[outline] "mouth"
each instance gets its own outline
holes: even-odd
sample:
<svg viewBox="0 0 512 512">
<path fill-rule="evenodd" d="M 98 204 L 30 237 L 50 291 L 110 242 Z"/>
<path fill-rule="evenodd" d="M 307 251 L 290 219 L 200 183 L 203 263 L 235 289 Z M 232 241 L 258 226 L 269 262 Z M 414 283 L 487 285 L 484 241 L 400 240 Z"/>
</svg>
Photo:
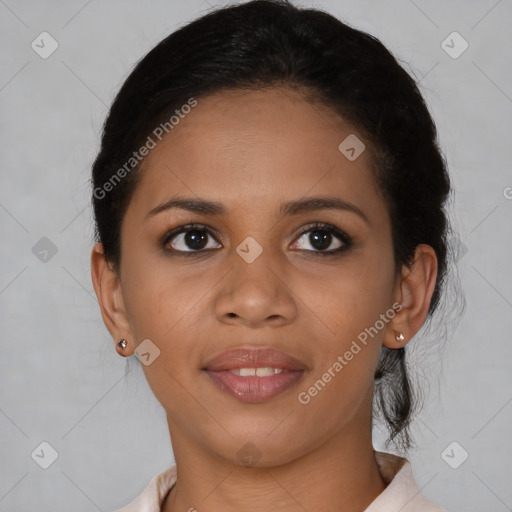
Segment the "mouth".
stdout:
<svg viewBox="0 0 512 512">
<path fill-rule="evenodd" d="M 298 383 L 306 371 L 306 366 L 296 358 L 277 350 L 266 348 L 240 348 L 221 353 L 209 361 L 203 370 L 209 377 L 214 385 L 222 391 L 243 402 L 250 403 L 263 403 L 286 391 Z"/>
</svg>

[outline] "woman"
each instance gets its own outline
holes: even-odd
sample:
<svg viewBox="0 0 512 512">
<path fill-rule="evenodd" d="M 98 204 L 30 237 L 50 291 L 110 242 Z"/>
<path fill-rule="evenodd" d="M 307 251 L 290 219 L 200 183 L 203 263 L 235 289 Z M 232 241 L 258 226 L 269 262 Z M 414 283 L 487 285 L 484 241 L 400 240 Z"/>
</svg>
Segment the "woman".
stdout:
<svg viewBox="0 0 512 512">
<path fill-rule="evenodd" d="M 168 36 L 141 60 L 119 91 L 105 123 L 101 147 L 93 168 L 93 197 L 97 241 L 92 252 L 92 277 L 102 316 L 121 356 L 137 355 L 153 393 L 165 409 L 176 465 L 155 476 L 141 495 L 121 511 L 318 511 L 441 511 L 419 493 L 407 459 L 373 450 L 372 421 L 380 414 L 389 430 L 389 440 L 406 450 L 411 442 L 408 428 L 416 405 L 406 370 L 406 347 L 438 305 L 447 266 L 446 236 L 449 228 L 444 206 L 451 187 L 432 120 L 415 83 L 380 42 L 321 11 L 296 8 L 285 1 L 259 0 L 214 11 Z"/>
</svg>

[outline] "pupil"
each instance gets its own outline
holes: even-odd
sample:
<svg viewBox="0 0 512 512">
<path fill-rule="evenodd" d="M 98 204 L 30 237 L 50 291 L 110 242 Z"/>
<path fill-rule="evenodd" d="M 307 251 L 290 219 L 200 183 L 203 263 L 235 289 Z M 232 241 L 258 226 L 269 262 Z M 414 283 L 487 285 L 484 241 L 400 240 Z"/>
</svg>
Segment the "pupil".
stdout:
<svg viewBox="0 0 512 512">
<path fill-rule="evenodd" d="M 185 242 L 190 248 L 197 249 L 201 249 L 207 244 L 203 243 L 206 241 L 207 237 L 206 233 L 198 230 L 192 230 L 187 232 L 185 238 Z"/>
<path fill-rule="evenodd" d="M 206 233 L 202 231 L 198 230 L 192 230 L 187 232 L 185 237 L 185 241 L 190 248 L 197 249 L 201 249 L 207 244 L 205 244 L 207 237 Z M 325 231 L 318 230 L 311 232 L 310 237 L 310 241 L 314 247 L 321 250 L 329 247 L 330 243 L 330 238 L 331 234 Z"/>
<path fill-rule="evenodd" d="M 329 236 L 330 238 L 330 233 L 323 231 L 317 230 L 319 231 L 312 231 L 310 237 L 310 241 L 315 248 L 320 249 L 326 249 L 330 244 Z M 315 246 L 315 242 L 316 243 L 320 245 L 320 247 Z M 319 235 L 319 233 L 324 233 L 324 236 Z"/>
</svg>

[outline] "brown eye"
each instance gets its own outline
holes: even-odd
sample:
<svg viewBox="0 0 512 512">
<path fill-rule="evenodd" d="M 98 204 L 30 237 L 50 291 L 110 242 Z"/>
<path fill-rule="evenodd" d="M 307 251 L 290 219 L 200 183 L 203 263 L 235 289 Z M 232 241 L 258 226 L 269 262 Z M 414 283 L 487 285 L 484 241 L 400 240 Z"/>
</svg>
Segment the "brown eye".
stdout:
<svg viewBox="0 0 512 512">
<path fill-rule="evenodd" d="M 316 253 L 322 256 L 327 255 L 331 255 L 339 253 L 349 248 L 351 244 L 351 239 L 347 234 L 328 224 L 317 223 L 316 225 L 310 226 L 302 231 L 298 241 L 294 243 L 294 249 L 301 240 L 304 245 L 309 245 L 313 249 L 303 248 L 298 249 Z"/>
<path fill-rule="evenodd" d="M 184 253 L 192 253 L 201 252 L 205 250 L 219 248 L 214 245 L 212 246 L 209 239 L 215 239 L 211 231 L 205 227 L 198 227 L 195 225 L 189 225 L 187 226 L 182 226 L 174 230 L 167 234 L 163 242 L 165 249 L 173 252 Z"/>
</svg>

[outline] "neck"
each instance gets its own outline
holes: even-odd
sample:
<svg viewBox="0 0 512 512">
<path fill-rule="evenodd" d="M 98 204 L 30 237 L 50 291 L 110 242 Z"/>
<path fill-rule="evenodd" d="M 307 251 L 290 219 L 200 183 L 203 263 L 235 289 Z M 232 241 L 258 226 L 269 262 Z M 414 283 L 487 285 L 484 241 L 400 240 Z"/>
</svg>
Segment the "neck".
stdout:
<svg viewBox="0 0 512 512">
<path fill-rule="evenodd" d="M 359 425 L 359 429 L 349 426 L 314 450 L 285 464 L 277 465 L 246 467 L 219 457 L 187 439 L 187 434 L 169 425 L 173 442 L 175 458 L 178 470 L 178 481 L 162 506 L 162 512 L 205 510 L 212 512 L 258 511 L 279 510 L 285 512 L 312 510 L 332 510 L 334 505 L 337 510 L 352 511 L 365 510 L 370 504 L 386 487 L 378 468 L 371 440 L 371 425 L 363 432 Z"/>
</svg>

